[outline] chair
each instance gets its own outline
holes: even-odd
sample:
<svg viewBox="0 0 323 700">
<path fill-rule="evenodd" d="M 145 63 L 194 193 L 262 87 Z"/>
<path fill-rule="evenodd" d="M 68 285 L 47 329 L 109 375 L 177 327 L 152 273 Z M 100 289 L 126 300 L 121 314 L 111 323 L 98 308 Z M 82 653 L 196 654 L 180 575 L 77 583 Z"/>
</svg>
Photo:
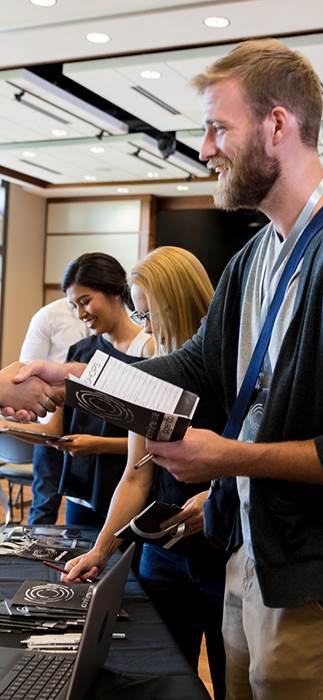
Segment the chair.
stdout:
<svg viewBox="0 0 323 700">
<path fill-rule="evenodd" d="M 8 483 L 8 499 L 6 496 L 0 482 L 0 498 L 3 504 L 5 512 L 5 525 L 14 521 L 14 508 L 20 508 L 20 519 L 16 522 L 21 523 L 24 517 L 24 509 L 27 504 L 24 500 L 23 486 L 27 485 L 31 487 L 33 478 L 33 466 L 32 462 L 33 456 L 33 445 L 30 443 L 26 443 L 12 436 L 7 435 L 4 433 L 0 435 L 0 479 L 6 479 Z M 19 488 L 14 497 L 14 487 L 16 484 Z"/>
</svg>

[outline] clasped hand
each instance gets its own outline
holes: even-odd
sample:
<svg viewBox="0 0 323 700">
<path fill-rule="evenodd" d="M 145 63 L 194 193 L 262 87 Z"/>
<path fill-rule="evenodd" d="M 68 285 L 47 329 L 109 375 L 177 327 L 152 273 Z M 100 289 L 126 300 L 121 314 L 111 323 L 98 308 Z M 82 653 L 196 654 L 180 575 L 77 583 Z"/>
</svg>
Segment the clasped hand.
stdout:
<svg viewBox="0 0 323 700">
<path fill-rule="evenodd" d="M 37 416 L 44 417 L 48 411 L 53 412 L 62 402 L 62 392 L 60 387 L 56 386 L 52 386 L 38 376 L 28 375 L 21 386 L 15 380 L 17 374 L 23 370 L 25 365 L 19 362 L 15 362 L 0 371 L 0 398 L 1 412 L 8 417 L 13 417 L 17 420 L 24 421 L 34 420 Z"/>
</svg>

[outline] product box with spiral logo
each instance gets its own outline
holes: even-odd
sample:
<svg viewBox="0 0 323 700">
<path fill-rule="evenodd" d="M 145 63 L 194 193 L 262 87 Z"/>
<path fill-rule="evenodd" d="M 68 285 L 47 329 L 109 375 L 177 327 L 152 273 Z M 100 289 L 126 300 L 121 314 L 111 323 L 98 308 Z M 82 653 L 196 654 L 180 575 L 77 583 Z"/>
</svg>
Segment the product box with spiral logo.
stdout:
<svg viewBox="0 0 323 700">
<path fill-rule="evenodd" d="M 199 400 L 197 395 L 182 388 L 153 376 L 129 364 L 124 363 L 119 360 L 100 351 L 96 352 L 79 380 L 71 375 L 66 381 L 66 403 L 70 405 L 96 415 L 105 420 L 154 440 L 165 441 L 182 439 L 189 425 Z"/>
<path fill-rule="evenodd" d="M 65 611 L 78 613 L 85 612 L 87 609 L 94 590 L 94 585 L 85 583 L 69 584 L 64 584 L 60 582 L 51 583 L 37 580 L 39 581 L 24 581 L 21 585 L 11 601 L 11 605 L 17 608 L 23 606 L 45 610 L 48 609 L 54 609 L 56 614 L 60 611 Z"/>
</svg>

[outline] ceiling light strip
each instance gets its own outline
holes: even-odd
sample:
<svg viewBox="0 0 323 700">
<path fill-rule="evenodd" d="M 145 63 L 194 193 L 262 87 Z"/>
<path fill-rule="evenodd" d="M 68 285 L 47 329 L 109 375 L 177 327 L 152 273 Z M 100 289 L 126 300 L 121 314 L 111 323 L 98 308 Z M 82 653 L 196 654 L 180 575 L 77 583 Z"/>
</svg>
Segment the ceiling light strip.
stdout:
<svg viewBox="0 0 323 700">
<path fill-rule="evenodd" d="M 155 159 L 161 162 L 164 162 L 164 160 L 160 153 L 157 154 L 152 152 L 152 151 L 145 147 L 140 145 L 140 144 L 133 143 L 132 141 L 128 141 L 128 144 L 133 147 L 138 149 L 138 152 L 142 152 L 146 153 L 151 156 Z M 156 143 L 156 149 L 157 147 L 157 141 Z M 154 138 L 153 141 L 155 141 Z M 159 167 L 161 166 L 156 166 Z"/>
<path fill-rule="evenodd" d="M 169 156 L 167 160 L 168 164 L 180 169 L 190 175 L 194 173 L 200 173 L 206 177 L 209 177 L 210 173 L 207 167 L 193 158 L 183 153 L 176 148 L 175 153 Z M 154 155 L 154 157 L 159 157 L 158 155 L 152 152 L 149 148 L 151 145 L 152 149 L 158 150 L 158 145 L 157 140 L 148 134 L 144 133 L 144 142 L 146 145 L 146 150 Z M 180 161 L 181 165 L 178 165 L 178 161 Z"/>
<path fill-rule="evenodd" d="M 141 155 L 140 156 L 140 152 L 130 153 L 129 155 L 138 159 L 143 162 L 147 163 L 155 168 L 157 168 L 160 170 L 166 169 L 164 167 L 147 158 L 146 158 Z"/>
<path fill-rule="evenodd" d="M 36 105 L 34 105 L 27 100 L 23 97 L 15 94 L 15 98 L 19 103 L 24 105 L 24 106 L 44 115 L 60 123 L 65 125 L 69 125 L 70 123 L 69 121 L 52 113 L 45 109 Z"/>
<path fill-rule="evenodd" d="M 137 92 L 157 105 L 173 115 L 176 116 L 181 114 L 180 112 L 170 105 L 166 103 L 148 91 L 140 86 L 131 86 L 130 90 L 131 89 Z"/>
<path fill-rule="evenodd" d="M 142 151 L 146 153 L 162 163 L 167 163 L 167 166 L 171 166 L 176 168 L 184 173 L 189 177 L 192 175 L 192 171 L 189 168 L 190 166 L 204 172 L 205 170 L 207 175 L 209 175 L 209 171 L 205 167 L 191 159 L 185 156 L 185 167 L 174 162 L 172 160 L 177 158 L 181 159 L 183 155 L 177 150 L 172 155 L 165 159 L 161 156 L 151 152 L 148 148 L 142 147 L 138 147 L 138 152 Z M 139 155 L 136 155 L 142 160 L 144 160 L 155 167 L 163 170 L 163 167 L 146 159 Z M 151 137 L 148 138 L 153 142 L 156 141 Z M 129 145 L 135 146 L 136 145 L 130 142 L 129 141 Z M 155 146 L 157 149 L 157 142 Z"/>
<path fill-rule="evenodd" d="M 41 164 L 30 161 L 26 159 L 20 158 L 22 159 L 19 159 L 20 162 L 25 163 L 29 165 L 54 174 L 61 175 L 62 175 L 62 173 L 46 166 L 41 165 Z"/>
</svg>

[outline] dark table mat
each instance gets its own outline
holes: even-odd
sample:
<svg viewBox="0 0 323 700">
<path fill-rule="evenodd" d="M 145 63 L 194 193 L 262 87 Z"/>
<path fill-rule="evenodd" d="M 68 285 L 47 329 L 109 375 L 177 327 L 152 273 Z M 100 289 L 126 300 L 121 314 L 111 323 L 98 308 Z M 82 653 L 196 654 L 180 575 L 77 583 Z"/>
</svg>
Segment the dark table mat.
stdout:
<svg viewBox="0 0 323 700">
<path fill-rule="evenodd" d="M 205 700 L 210 697 L 204 686 L 188 663 L 131 570 L 126 586 L 122 605 L 129 614 L 129 620 L 117 623 L 117 631 L 125 632 L 126 639 L 112 641 L 108 657 L 93 686 L 87 697 L 91 700 L 168 700 Z M 0 599 L 11 598 L 18 589 L 21 582 L 27 579 L 34 580 L 58 581 L 60 574 L 44 566 L 41 562 L 24 559 L 13 556 L 0 556 Z M 0 633 L 0 646 L 22 648 L 19 640 L 29 634 Z M 110 561 L 110 567 L 118 555 L 114 555 Z M 0 668 L 4 667 L 0 658 Z"/>
</svg>

